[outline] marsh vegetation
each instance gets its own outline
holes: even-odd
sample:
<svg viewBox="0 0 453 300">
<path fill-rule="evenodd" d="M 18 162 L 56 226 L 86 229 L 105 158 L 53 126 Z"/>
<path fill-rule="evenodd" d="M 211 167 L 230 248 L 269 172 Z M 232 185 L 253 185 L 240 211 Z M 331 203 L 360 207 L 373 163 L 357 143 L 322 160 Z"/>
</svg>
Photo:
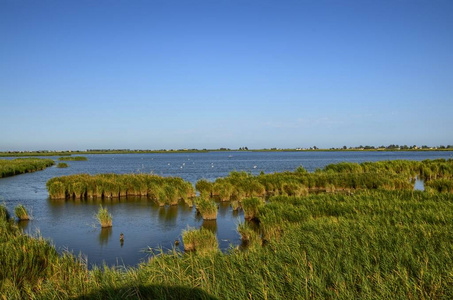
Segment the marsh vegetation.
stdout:
<svg viewBox="0 0 453 300">
<path fill-rule="evenodd" d="M 59 161 L 87 161 L 88 159 L 86 157 L 82 156 L 63 156 L 58 158 Z"/>
<path fill-rule="evenodd" d="M 212 231 L 205 229 L 188 229 L 181 234 L 186 252 L 174 251 L 153 256 L 137 268 L 108 268 L 88 270 L 81 260 L 65 254 L 61 257 L 46 241 L 24 235 L 9 218 L 7 210 L 0 207 L 0 240 L 4 246 L 0 248 L 0 262 L 6 271 L 0 274 L 0 293 L 8 298 L 112 298 L 117 299 L 150 297 L 172 299 L 182 297 L 171 288 L 199 289 L 205 293 L 204 298 L 239 299 L 298 299 L 365 299 L 369 298 L 398 299 L 450 299 L 453 295 L 453 258 L 453 195 L 449 187 L 452 181 L 453 161 L 448 160 L 417 162 L 398 161 L 394 162 L 330 165 L 311 174 L 300 168 L 296 171 L 253 176 L 247 173 L 235 172 L 222 180 L 231 184 L 225 189 L 233 189 L 231 197 L 255 223 L 240 223 L 237 230 L 248 247 L 231 249 L 225 253 L 218 251 L 218 242 Z M 201 201 L 212 201 L 208 195 L 218 196 L 222 190 L 204 182 L 195 205 Z M 425 192 L 412 190 L 414 177 L 424 179 L 429 189 Z M 55 180 L 50 183 L 62 184 L 64 197 L 70 197 L 66 185 L 81 182 L 84 175 L 79 180 Z M 33 261 L 28 251 L 37 257 Z"/>
<path fill-rule="evenodd" d="M 20 158 L 18 159 L 14 159 L 10 160 L 4 159 L 0 159 L 0 178 L 38 171 L 42 170 L 55 164 L 54 160 L 50 159 L 25 158 L 24 158 Z"/>
<path fill-rule="evenodd" d="M 176 205 L 181 199 L 189 203 L 191 198 L 195 196 L 195 192 L 192 184 L 176 177 L 162 177 L 157 175 L 143 174 L 100 174 L 96 175 L 82 174 L 51 178 L 46 185 L 51 199 L 69 199 L 73 198 L 77 199 L 98 198 L 105 198 L 103 199 L 131 196 L 146 196 L 155 201 L 162 206 L 166 204 L 172 205 Z"/>
</svg>

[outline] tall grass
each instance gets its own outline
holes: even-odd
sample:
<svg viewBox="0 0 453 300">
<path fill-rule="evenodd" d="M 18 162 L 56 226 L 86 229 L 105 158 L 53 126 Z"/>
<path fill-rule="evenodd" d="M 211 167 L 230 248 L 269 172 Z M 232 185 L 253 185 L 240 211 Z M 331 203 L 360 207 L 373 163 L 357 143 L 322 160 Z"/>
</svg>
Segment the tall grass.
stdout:
<svg viewBox="0 0 453 300">
<path fill-rule="evenodd" d="M 204 220 L 215 220 L 217 217 L 217 212 L 218 210 L 217 205 L 213 200 L 199 197 L 195 201 L 196 207 L 202 216 Z"/>
<path fill-rule="evenodd" d="M 187 251 L 195 251 L 199 254 L 207 254 L 218 251 L 218 242 L 215 234 L 211 231 L 202 227 L 203 228 L 197 229 L 188 229 L 182 232 L 182 237 L 184 245 L 184 249 Z"/>
<path fill-rule="evenodd" d="M 163 177 L 155 175 L 145 174 L 100 174 L 96 175 L 82 174 L 77 175 L 73 175 L 57 177 L 50 179 L 46 184 L 50 198 L 55 199 L 76 198 L 83 199 L 96 197 L 99 198 L 113 198 L 129 196 L 147 196 L 155 201 L 160 205 L 176 205 L 182 199 L 187 202 L 196 195 L 192 184 L 176 177 Z"/>
<path fill-rule="evenodd" d="M 112 227 L 112 215 L 108 213 L 108 212 L 107 208 L 102 207 L 102 205 L 101 205 L 96 216 L 96 217 L 100 224 L 102 228 L 105 228 Z"/>
<path fill-rule="evenodd" d="M 25 207 L 21 204 L 19 204 L 19 205 L 15 207 L 15 213 L 16 217 L 20 220 L 29 220 L 30 218 L 30 217 Z"/>
<path fill-rule="evenodd" d="M 24 235 L 7 216 L 7 210 L 0 206 L 0 292 L 6 299 L 23 298 L 55 299 L 68 298 L 120 299 L 129 298 L 177 299 L 194 295 L 206 299 L 295 299 L 451 299 L 453 295 L 453 194 L 449 192 L 438 193 L 436 189 L 429 193 L 404 189 L 405 184 L 394 183 L 414 175 L 405 171 L 407 164 L 395 164 L 391 170 L 377 170 L 371 165 L 367 165 L 371 172 L 357 173 L 357 167 L 346 166 L 340 170 L 322 170 L 314 173 L 292 172 L 257 176 L 251 179 L 249 174 L 233 174 L 230 183 L 246 194 L 250 192 L 244 183 L 256 180 L 268 190 L 276 191 L 266 204 L 258 198 L 242 199 L 242 205 L 252 207 L 259 226 L 258 231 L 251 232 L 247 225 L 240 225 L 238 230 L 245 239 L 256 239 L 257 243 L 247 251 L 232 248 L 226 254 L 218 251 L 218 243 L 213 232 L 203 229 L 183 231 L 183 241 L 188 253 L 174 252 L 155 256 L 137 268 L 95 268 L 90 271 L 73 256 L 61 256 L 45 241 Z M 354 193 L 326 193 L 302 195 L 281 192 L 283 184 L 294 181 L 310 188 L 332 183 L 336 189 L 343 180 L 352 180 L 346 184 L 356 186 Z M 439 163 L 428 162 L 429 170 L 434 170 L 428 182 L 434 184 L 436 179 L 448 179 L 448 171 L 434 166 Z M 381 174 L 384 179 L 369 179 L 370 174 Z M 261 247 L 260 234 L 265 241 Z M 392 184 L 386 188 L 381 183 Z M 376 183 L 378 188 L 369 183 Z"/>
<path fill-rule="evenodd" d="M 68 164 L 64 163 L 58 163 L 57 166 L 57 168 L 67 168 L 68 166 Z"/>
<path fill-rule="evenodd" d="M 20 158 L 18 159 L 8 160 L 4 159 L 0 159 L 0 178 L 5 177 L 12 176 L 20 174 L 33 172 L 45 169 L 46 168 L 55 164 L 55 162 L 51 159 L 24 158 Z"/>
<path fill-rule="evenodd" d="M 244 200 L 243 200 L 241 204 L 242 208 L 244 212 L 244 218 L 249 220 L 254 219 L 258 217 L 259 209 L 260 207 L 264 205 L 263 200 L 258 198 L 248 198 Z"/>
</svg>

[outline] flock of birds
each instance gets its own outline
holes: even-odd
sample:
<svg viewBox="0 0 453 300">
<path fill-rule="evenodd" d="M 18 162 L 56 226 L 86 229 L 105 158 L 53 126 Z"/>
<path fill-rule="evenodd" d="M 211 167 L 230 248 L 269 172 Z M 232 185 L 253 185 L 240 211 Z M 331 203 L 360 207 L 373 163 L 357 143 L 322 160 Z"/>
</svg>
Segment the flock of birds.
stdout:
<svg viewBox="0 0 453 300">
<path fill-rule="evenodd" d="M 178 167 L 181 169 L 182 169 L 186 166 L 186 162 L 184 162 Z M 144 170 L 145 169 L 145 165 L 143 163 L 142 166 L 141 170 Z M 213 162 L 211 164 L 211 168 L 214 168 L 215 166 Z M 257 165 L 253 165 L 253 169 L 256 169 L 257 167 Z M 166 164 L 169 166 L 171 166 L 171 163 L 169 162 Z M 231 154 L 228 158 L 232 158 Z M 188 158 L 188 162 L 189 161 L 192 159 Z M 193 165 L 195 165 L 195 162 L 192 162 Z M 151 158 L 151 160 L 154 160 L 154 158 Z M 141 159 L 143 160 L 143 156 Z M 138 171 L 140 171 L 139 169 Z"/>
</svg>

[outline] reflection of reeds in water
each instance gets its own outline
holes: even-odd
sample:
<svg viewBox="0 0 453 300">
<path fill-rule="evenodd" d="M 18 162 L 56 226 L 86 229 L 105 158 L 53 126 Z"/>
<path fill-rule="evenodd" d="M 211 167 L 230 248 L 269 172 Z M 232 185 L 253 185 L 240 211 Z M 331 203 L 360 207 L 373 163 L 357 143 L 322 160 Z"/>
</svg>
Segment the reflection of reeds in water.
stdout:
<svg viewBox="0 0 453 300">
<path fill-rule="evenodd" d="M 203 220 L 202 227 L 214 233 L 215 235 L 217 232 L 217 221 L 215 220 Z"/>
<path fill-rule="evenodd" d="M 162 206 L 158 208 L 158 216 L 160 221 L 165 223 L 166 224 L 176 224 L 177 217 L 178 211 L 178 206 L 166 206 L 162 207 Z"/>
<path fill-rule="evenodd" d="M 98 237 L 99 243 L 102 246 L 108 244 L 108 242 L 112 234 L 112 227 L 104 227 L 103 229 L 102 227 Z"/>
</svg>

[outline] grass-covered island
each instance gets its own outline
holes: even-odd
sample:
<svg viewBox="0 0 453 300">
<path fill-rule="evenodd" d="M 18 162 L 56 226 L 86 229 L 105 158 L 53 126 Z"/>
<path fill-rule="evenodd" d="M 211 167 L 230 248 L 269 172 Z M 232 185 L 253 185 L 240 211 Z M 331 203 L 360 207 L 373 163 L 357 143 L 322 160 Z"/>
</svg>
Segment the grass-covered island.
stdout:
<svg viewBox="0 0 453 300">
<path fill-rule="evenodd" d="M 82 156 L 63 156 L 58 158 L 59 161 L 87 161 L 88 159 L 86 157 Z"/>
<path fill-rule="evenodd" d="M 25 158 L 20 158 L 18 159 L 9 160 L 5 159 L 0 159 L 0 178 L 38 171 L 46 168 L 55 164 L 54 160 L 50 159 Z"/>
<path fill-rule="evenodd" d="M 181 232 L 186 252 L 175 251 L 154 256 L 134 268 L 96 267 L 89 271 L 84 260 L 66 253 L 61 255 L 47 242 L 41 238 L 24 235 L 4 207 L 0 208 L 0 265 L 0 294 L 9 299 L 35 298 L 48 299 L 74 298 L 79 299 L 339 299 L 451 299 L 453 295 L 453 197 L 451 190 L 429 187 L 436 182 L 447 184 L 453 180 L 453 160 L 436 160 L 422 162 L 400 161 L 356 164 L 346 163 L 332 165 L 309 174 L 302 167 L 295 171 L 255 176 L 238 172 L 212 183 L 206 181 L 197 185 L 202 200 L 207 201 L 209 192 L 216 199 L 222 194 L 232 203 L 241 203 L 247 216 L 256 221 L 238 224 L 238 231 L 247 246 L 232 248 L 224 254 L 218 250 L 216 237 L 203 229 L 191 229 Z M 415 176 L 424 179 L 428 188 L 424 191 L 413 191 L 412 182 Z M 65 187 L 63 195 L 67 198 L 66 185 L 76 185 L 84 180 L 60 181 Z"/>
</svg>

